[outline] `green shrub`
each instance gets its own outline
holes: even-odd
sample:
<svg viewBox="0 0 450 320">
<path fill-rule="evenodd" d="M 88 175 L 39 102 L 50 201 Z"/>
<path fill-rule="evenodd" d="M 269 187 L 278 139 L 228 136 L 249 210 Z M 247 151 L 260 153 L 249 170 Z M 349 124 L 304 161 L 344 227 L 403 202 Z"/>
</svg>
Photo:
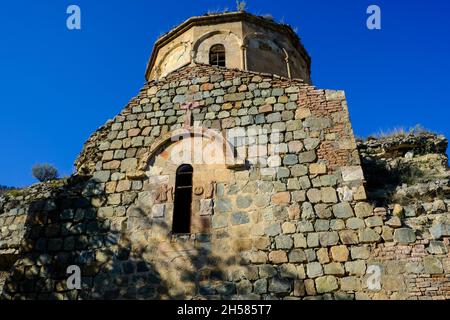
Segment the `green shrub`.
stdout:
<svg viewBox="0 0 450 320">
<path fill-rule="evenodd" d="M 45 182 L 57 179 L 58 177 L 58 173 L 57 169 L 53 166 L 49 164 L 38 164 L 34 166 L 33 165 L 32 172 L 33 176 L 39 181 L 41 182 Z"/>
</svg>

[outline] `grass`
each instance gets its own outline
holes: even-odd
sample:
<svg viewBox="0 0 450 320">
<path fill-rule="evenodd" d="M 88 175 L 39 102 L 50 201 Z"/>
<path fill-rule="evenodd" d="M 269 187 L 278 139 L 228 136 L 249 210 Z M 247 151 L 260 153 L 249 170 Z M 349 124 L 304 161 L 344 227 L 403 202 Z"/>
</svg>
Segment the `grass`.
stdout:
<svg viewBox="0 0 450 320">
<path fill-rule="evenodd" d="M 205 15 L 216 15 L 225 13 L 229 13 L 230 12 L 228 8 L 226 7 L 222 9 L 218 8 L 214 9 L 209 9 Z"/>
<path fill-rule="evenodd" d="M 8 196 L 14 197 L 18 197 L 24 195 L 24 190 L 17 189 L 13 189 L 13 190 L 6 191 L 4 194 Z"/>
<path fill-rule="evenodd" d="M 413 127 L 407 128 L 401 126 L 392 128 L 393 129 L 385 130 L 381 130 L 377 133 L 371 135 L 366 138 L 374 138 L 378 139 L 391 138 L 399 137 L 414 136 L 419 136 L 425 134 L 435 134 L 435 133 L 419 124 Z"/>
</svg>

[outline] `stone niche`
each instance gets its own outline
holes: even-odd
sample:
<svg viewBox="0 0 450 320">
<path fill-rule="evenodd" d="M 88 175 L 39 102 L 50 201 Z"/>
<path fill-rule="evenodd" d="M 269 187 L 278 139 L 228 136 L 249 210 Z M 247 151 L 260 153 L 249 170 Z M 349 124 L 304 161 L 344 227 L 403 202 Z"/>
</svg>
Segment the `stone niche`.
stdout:
<svg viewBox="0 0 450 320">
<path fill-rule="evenodd" d="M 145 172 L 147 178 L 143 182 L 143 188 L 137 199 L 135 209 L 141 208 L 144 214 L 141 219 L 131 218 L 130 229 L 133 237 L 140 237 L 142 232 L 149 239 L 169 239 L 173 236 L 172 231 L 177 169 L 182 165 L 189 164 L 193 169 L 191 216 L 191 235 L 211 233 L 211 224 L 214 212 L 214 206 L 216 202 L 216 184 L 228 184 L 234 179 L 234 171 L 229 167 L 230 160 L 228 156 L 221 137 L 212 138 L 206 135 L 191 135 L 189 132 L 189 136 L 179 141 L 179 137 L 173 137 L 158 147 L 149 157 L 148 165 Z"/>
</svg>

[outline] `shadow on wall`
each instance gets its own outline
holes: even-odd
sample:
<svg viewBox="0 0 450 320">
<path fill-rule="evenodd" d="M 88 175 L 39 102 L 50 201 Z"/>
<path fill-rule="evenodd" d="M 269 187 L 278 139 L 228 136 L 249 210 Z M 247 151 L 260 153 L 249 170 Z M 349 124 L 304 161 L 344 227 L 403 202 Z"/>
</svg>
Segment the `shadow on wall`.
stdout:
<svg viewBox="0 0 450 320">
<path fill-rule="evenodd" d="M 425 170 L 416 165 L 399 161 L 388 161 L 384 159 L 379 159 L 370 157 L 362 158 L 362 165 L 366 180 L 366 190 L 369 198 L 374 201 L 376 206 L 387 206 L 392 203 L 396 202 L 404 205 L 408 205 L 418 201 L 431 201 L 436 198 L 445 198 L 445 194 L 441 187 L 431 190 L 426 190 L 423 195 L 415 194 L 400 196 L 397 191 L 404 186 L 413 186 L 428 183 L 440 178 L 429 170 Z"/>
<path fill-rule="evenodd" d="M 117 212 L 112 210 L 112 217 L 100 218 L 98 208 L 105 206 L 108 200 L 100 183 L 91 180 L 87 177 L 75 176 L 70 178 L 64 187 L 54 189 L 47 197 L 36 200 L 29 204 L 25 235 L 21 244 L 19 259 L 15 262 L 5 284 L 1 299 L 39 299 L 43 300 L 80 299 L 189 299 L 215 297 L 228 298 L 238 293 L 234 282 L 230 281 L 230 275 L 223 271 L 224 266 L 236 263 L 236 261 L 225 260 L 211 253 L 211 236 L 207 234 L 198 237 L 194 240 L 181 236 L 174 240 L 159 244 L 144 242 L 132 242 L 126 231 L 127 217 L 116 217 Z M 80 266 L 82 277 L 82 290 L 69 290 L 67 286 L 67 268 L 73 265 Z M 138 214 L 153 228 L 169 228 L 165 223 L 154 221 L 144 209 L 133 213 Z"/>
</svg>

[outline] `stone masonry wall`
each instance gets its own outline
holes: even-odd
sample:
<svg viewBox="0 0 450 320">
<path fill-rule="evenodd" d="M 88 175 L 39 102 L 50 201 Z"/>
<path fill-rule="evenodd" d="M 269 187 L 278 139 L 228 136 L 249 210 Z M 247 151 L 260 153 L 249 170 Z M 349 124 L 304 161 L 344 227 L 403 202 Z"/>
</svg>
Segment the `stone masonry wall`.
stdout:
<svg viewBox="0 0 450 320">
<path fill-rule="evenodd" d="M 22 224 L 23 237 L 6 244 L 5 249 L 17 243 L 19 259 L 13 265 L 1 296 L 6 299 L 189 299 L 193 298 L 222 299 L 378 299 L 449 298 L 449 214 L 445 201 L 439 217 L 417 228 L 394 209 L 374 206 L 366 197 L 363 174 L 343 92 L 320 90 L 297 80 L 292 81 L 275 76 L 197 65 L 182 68 L 157 82 L 149 82 L 120 114 L 91 136 L 76 162 L 78 174 L 59 184 L 36 185 L 22 191 L 22 196 L 7 194 L 0 199 L 1 239 L 13 235 L 5 218 L 25 213 L 26 220 Z M 175 172 L 178 165 L 171 156 L 184 142 L 194 146 L 201 137 L 201 145 L 213 145 L 219 141 L 229 151 L 222 157 L 216 153 L 213 159 L 227 159 L 211 165 L 187 160 L 194 168 L 191 235 L 172 235 Z M 66 268 L 77 264 L 82 270 L 82 290 L 68 290 Z M 378 273 L 381 287 L 377 289 Z M 226 134 L 232 131 L 233 140 Z"/>
</svg>

